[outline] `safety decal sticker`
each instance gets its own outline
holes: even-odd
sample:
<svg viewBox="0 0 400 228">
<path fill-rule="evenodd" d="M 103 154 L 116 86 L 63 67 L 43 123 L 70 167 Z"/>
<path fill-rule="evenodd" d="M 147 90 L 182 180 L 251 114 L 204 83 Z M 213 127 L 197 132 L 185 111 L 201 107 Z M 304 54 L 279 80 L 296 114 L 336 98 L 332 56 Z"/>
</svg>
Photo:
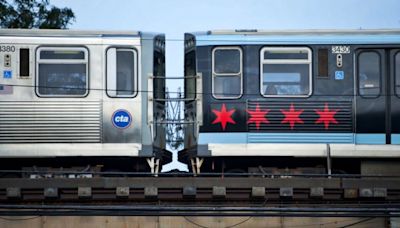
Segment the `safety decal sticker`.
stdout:
<svg viewBox="0 0 400 228">
<path fill-rule="evenodd" d="M 12 71 L 8 70 L 4 70 L 3 73 L 3 78 L 7 79 L 11 79 L 12 77 Z"/>
</svg>

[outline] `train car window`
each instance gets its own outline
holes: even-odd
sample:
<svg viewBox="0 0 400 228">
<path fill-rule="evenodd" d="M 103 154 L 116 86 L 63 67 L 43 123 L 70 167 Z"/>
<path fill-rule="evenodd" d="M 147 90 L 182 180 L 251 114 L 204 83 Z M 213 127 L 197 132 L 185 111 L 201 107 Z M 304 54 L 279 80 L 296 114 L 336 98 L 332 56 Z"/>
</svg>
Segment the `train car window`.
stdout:
<svg viewBox="0 0 400 228">
<path fill-rule="evenodd" d="M 395 87 L 396 95 L 399 96 L 400 96 L 400 52 L 398 52 L 395 56 Z"/>
<path fill-rule="evenodd" d="M 321 78 L 327 78 L 329 77 L 328 72 L 328 49 L 324 48 L 320 48 L 322 49 L 318 49 L 318 77 Z"/>
<path fill-rule="evenodd" d="M 218 47 L 213 50 L 213 55 L 212 70 L 213 74 L 212 81 L 212 86 L 213 96 L 218 99 L 235 99 L 239 98 L 242 94 L 243 90 L 242 81 L 242 50 L 238 47 Z"/>
<path fill-rule="evenodd" d="M 187 76 L 195 76 L 196 74 L 196 54 L 195 50 L 192 50 L 186 53 L 185 54 L 185 62 L 184 75 Z M 195 99 L 196 97 L 196 78 L 185 78 L 185 98 L 188 99 Z"/>
<path fill-rule="evenodd" d="M 358 72 L 359 90 L 359 94 L 362 96 L 372 97 L 376 97 L 380 95 L 381 82 L 380 78 L 381 76 L 380 55 L 376 52 L 370 51 L 366 51 L 359 54 L 358 59 Z"/>
<path fill-rule="evenodd" d="M 30 52 L 29 48 L 21 48 L 19 51 L 19 76 L 22 78 L 26 78 L 30 77 Z"/>
<path fill-rule="evenodd" d="M 54 59 L 81 59 L 81 60 L 85 59 L 85 55 L 84 51 L 70 50 L 42 50 L 40 53 L 40 59 L 49 59 L 47 60 Z"/>
<path fill-rule="evenodd" d="M 78 97 L 82 97 L 87 95 L 88 91 L 88 53 L 85 48 L 71 47 L 40 47 L 37 51 L 37 57 L 36 89 L 38 96 L 49 97 L 65 96 Z"/>
<path fill-rule="evenodd" d="M 292 50 L 282 50 L 279 52 L 278 52 L 271 50 L 266 50 L 264 53 L 264 59 L 279 59 L 283 60 L 288 59 L 300 59 L 307 60 L 308 58 L 308 53 L 298 52 L 293 53 Z"/>
<path fill-rule="evenodd" d="M 130 98 L 135 96 L 137 91 L 136 91 L 137 59 L 137 54 L 134 49 L 118 48 L 109 48 L 107 51 L 107 92 L 108 96 L 113 97 L 126 97 Z"/>
<path fill-rule="evenodd" d="M 156 76 L 165 76 L 165 57 L 164 53 L 159 50 L 155 50 L 153 53 L 153 75 Z M 165 99 L 165 80 L 158 79 L 154 79 L 154 95 L 156 99 Z"/>
<path fill-rule="evenodd" d="M 240 73 L 240 63 L 241 59 L 240 54 L 241 53 L 239 49 L 216 49 L 214 52 L 214 72 L 217 73 L 231 73 L 236 74 Z"/>
<path fill-rule="evenodd" d="M 312 57 L 311 51 L 309 48 L 301 47 L 266 47 L 261 50 L 261 64 L 260 68 L 261 75 L 260 84 L 261 94 L 266 97 L 278 97 L 299 96 L 303 97 L 310 96 L 312 92 L 312 81 L 311 77 Z"/>
</svg>

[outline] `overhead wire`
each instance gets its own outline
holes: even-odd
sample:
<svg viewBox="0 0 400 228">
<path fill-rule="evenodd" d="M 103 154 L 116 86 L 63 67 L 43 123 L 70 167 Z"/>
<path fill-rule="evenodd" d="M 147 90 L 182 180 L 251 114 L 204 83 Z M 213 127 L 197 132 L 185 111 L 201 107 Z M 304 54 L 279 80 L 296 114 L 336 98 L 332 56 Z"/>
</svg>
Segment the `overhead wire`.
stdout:
<svg viewBox="0 0 400 228">
<path fill-rule="evenodd" d="M 340 228 L 346 228 L 354 226 L 368 221 L 375 219 L 375 217 L 371 217 L 369 218 L 363 219 L 359 221 L 343 226 L 339 227 Z"/>
<path fill-rule="evenodd" d="M 245 219 L 244 220 L 232 225 L 226 226 L 223 228 L 233 228 L 240 225 L 245 223 L 254 217 L 251 216 Z M 188 218 L 186 217 L 188 216 L 183 216 L 185 220 L 192 224 L 197 226 L 201 228 L 210 228 L 210 227 L 199 224 Z"/>
<path fill-rule="evenodd" d="M 92 91 L 90 90 L 97 91 L 103 91 L 122 92 L 145 93 L 159 93 L 164 91 L 140 90 L 124 90 L 118 89 L 96 88 L 88 88 L 87 90 Z M 62 89 L 72 89 L 70 88 L 72 87 L 62 86 L 44 86 L 28 85 L 4 83 L 0 83 L 0 86 L 22 87 L 31 88 L 39 88 Z M 165 91 L 165 93 L 172 94 L 178 94 L 195 95 L 216 95 L 220 94 L 227 95 L 238 95 L 235 93 L 224 93 L 202 92 L 201 93 L 195 92 L 191 92 L 185 91 L 187 92 L 177 91 Z M 319 97 L 329 97 L 333 96 L 348 97 L 358 97 L 362 95 L 360 95 L 352 93 L 353 94 L 311 94 L 310 97 L 314 96 Z M 378 96 L 400 96 L 400 94 L 386 94 L 382 94 Z M 263 95 L 260 93 L 243 93 L 242 95 Z M 87 89 L 79 88 L 72 88 L 74 90 L 85 90 Z M 364 97 L 372 97 L 370 96 L 364 95 L 366 96 L 361 96 Z M 219 99 L 223 101 L 224 98 Z M 175 99 L 176 98 L 171 98 L 171 100 Z M 179 99 L 176 101 L 180 101 Z M 195 98 L 192 99 L 195 100 Z M 131 97 L 126 97 L 129 98 Z"/>
<path fill-rule="evenodd" d="M 285 225 L 285 227 L 292 228 L 310 227 L 314 227 L 318 226 L 319 227 L 334 224 L 340 224 L 348 222 L 351 222 L 353 223 L 348 224 L 337 228 L 346 228 L 354 226 L 374 219 L 377 217 L 369 217 L 371 218 L 362 219 L 355 222 L 352 222 L 353 220 L 355 219 L 337 220 L 329 222 L 319 223 L 315 223 L 296 225 Z M 190 223 L 201 228 L 211 228 L 211 227 L 200 224 L 190 219 L 186 216 L 183 216 L 184 219 Z M 250 216 L 242 221 L 232 225 L 224 227 L 225 228 L 232 228 L 243 224 L 253 218 L 254 217 Z M 280 228 L 283 226 L 267 226 L 270 228 Z"/>
<path fill-rule="evenodd" d="M 12 218 L 0 217 L 0 219 L 8 221 L 20 221 L 31 220 L 36 219 L 42 217 L 41 215 L 37 216 L 36 216 L 24 218 Z"/>
</svg>

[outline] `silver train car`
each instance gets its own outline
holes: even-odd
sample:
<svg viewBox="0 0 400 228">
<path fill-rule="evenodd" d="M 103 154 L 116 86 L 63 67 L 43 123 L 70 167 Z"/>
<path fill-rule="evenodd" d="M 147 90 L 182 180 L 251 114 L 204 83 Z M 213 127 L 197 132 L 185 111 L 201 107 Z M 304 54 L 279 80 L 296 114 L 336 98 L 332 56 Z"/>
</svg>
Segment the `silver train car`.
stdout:
<svg viewBox="0 0 400 228">
<path fill-rule="evenodd" d="M 157 172 L 165 152 L 165 134 L 163 128 L 153 124 L 164 115 L 164 103 L 152 100 L 154 95 L 164 96 L 165 88 L 164 80 L 157 80 L 153 83 L 153 77 L 165 75 L 165 36 L 161 34 L 154 34 L 138 32 L 115 32 L 93 31 L 0 29 L 0 158 L 3 167 L 39 165 L 35 161 L 44 166 L 70 165 L 74 166 L 89 163 L 85 158 L 97 158 L 95 165 L 103 165 L 99 158 L 119 158 L 112 166 L 121 168 L 121 161 L 137 162 L 126 164 L 136 170 Z"/>
</svg>

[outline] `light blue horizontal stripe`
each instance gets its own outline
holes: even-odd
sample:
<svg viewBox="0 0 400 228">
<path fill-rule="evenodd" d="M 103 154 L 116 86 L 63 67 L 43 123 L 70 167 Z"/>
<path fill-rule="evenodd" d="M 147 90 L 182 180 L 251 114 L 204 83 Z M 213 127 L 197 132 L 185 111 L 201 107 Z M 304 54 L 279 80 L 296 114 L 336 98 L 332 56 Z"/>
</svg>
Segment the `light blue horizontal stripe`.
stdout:
<svg viewBox="0 0 400 228">
<path fill-rule="evenodd" d="M 354 138 L 352 133 L 248 133 L 248 143 L 353 143 Z"/>
<path fill-rule="evenodd" d="M 236 144 L 257 143 L 354 143 L 354 134 L 350 133 L 200 133 L 199 140 L 199 144 L 218 143 Z"/>
<path fill-rule="evenodd" d="M 392 144 L 400 144 L 400 134 L 392 134 L 391 136 L 391 140 Z"/>
<path fill-rule="evenodd" d="M 386 144 L 386 138 L 385 134 L 356 134 L 356 144 Z"/>
<path fill-rule="evenodd" d="M 258 44 L 264 45 L 269 44 L 400 44 L 400 35 L 384 35 L 386 34 L 379 35 L 375 34 L 373 35 L 316 35 L 315 36 L 309 35 L 271 35 L 269 36 L 255 35 L 200 35 L 196 36 L 196 46 L 221 45 L 235 45 Z"/>
<path fill-rule="evenodd" d="M 199 144 L 218 143 L 236 144 L 234 143 L 240 144 L 247 143 L 247 133 L 200 133 L 199 136 Z"/>
</svg>

